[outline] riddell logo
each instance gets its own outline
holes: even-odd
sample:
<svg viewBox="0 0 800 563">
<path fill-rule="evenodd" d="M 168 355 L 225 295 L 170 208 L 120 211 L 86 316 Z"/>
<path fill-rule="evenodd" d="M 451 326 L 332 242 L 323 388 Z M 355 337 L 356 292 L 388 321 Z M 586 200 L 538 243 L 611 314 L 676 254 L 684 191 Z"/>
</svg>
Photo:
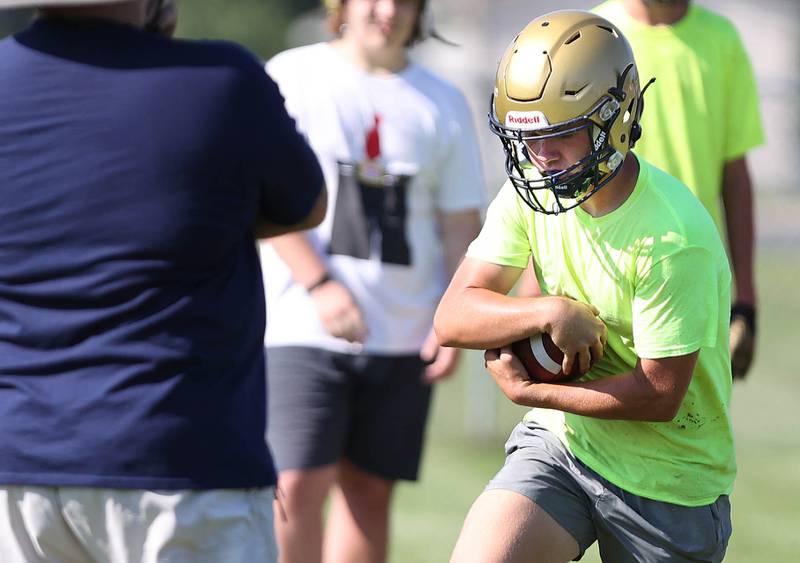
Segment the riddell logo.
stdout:
<svg viewBox="0 0 800 563">
<path fill-rule="evenodd" d="M 509 122 L 515 124 L 538 124 L 542 122 L 541 116 L 537 115 L 533 116 L 522 116 L 518 117 L 514 116 L 509 116 Z"/>
<path fill-rule="evenodd" d="M 506 127 L 524 130 L 535 130 L 545 127 L 550 124 L 543 113 L 539 111 L 522 112 L 516 111 L 509 111 L 506 116 L 505 123 Z"/>
</svg>

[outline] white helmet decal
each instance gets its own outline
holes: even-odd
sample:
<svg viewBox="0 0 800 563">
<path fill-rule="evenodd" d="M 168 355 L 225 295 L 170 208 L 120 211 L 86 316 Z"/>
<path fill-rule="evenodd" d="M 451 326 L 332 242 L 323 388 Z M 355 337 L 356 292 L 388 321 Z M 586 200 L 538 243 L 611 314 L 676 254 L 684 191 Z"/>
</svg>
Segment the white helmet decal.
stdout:
<svg viewBox="0 0 800 563">
<path fill-rule="evenodd" d="M 508 111 L 505 118 L 505 127 L 526 131 L 531 131 L 540 129 L 550 125 L 545 115 L 540 111 Z"/>
</svg>

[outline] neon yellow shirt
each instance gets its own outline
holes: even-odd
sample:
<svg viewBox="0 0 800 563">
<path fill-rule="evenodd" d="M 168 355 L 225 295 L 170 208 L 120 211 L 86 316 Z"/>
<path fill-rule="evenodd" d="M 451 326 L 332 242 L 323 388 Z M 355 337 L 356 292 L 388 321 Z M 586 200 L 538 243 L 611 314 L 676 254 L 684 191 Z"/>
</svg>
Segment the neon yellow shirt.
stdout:
<svg viewBox="0 0 800 563">
<path fill-rule="evenodd" d="M 681 180 L 694 192 L 709 211 L 720 230 L 722 225 L 721 196 L 723 167 L 726 162 L 742 157 L 749 150 L 763 143 L 764 139 L 758 107 L 758 97 L 751 64 L 737 31 L 728 19 L 690 2 L 687 14 L 672 26 L 651 26 L 637 21 L 627 14 L 620 0 L 609 0 L 592 10 L 618 26 L 632 46 L 642 86 L 653 76 L 658 80 L 646 91 L 642 122 L 643 136 L 635 147 L 637 154 Z"/>
<path fill-rule="evenodd" d="M 731 386 L 728 332 L 731 275 L 723 245 L 708 213 L 683 184 L 639 158 L 641 169 L 634 191 L 619 209 L 595 219 L 579 208 L 553 217 L 531 211 L 507 183 L 490 206 L 482 232 L 468 249 L 467 256 L 496 264 L 525 268 L 531 254 L 543 294 L 566 295 L 597 307 L 609 331 L 605 354 L 584 377 L 589 380 L 630 372 L 639 358 L 673 357 L 700 350 L 698 362 L 685 398 L 676 417 L 669 422 L 607 420 L 536 410 L 527 415 L 546 425 L 582 461 L 614 484 L 640 496 L 687 506 L 705 505 L 730 492 L 736 474 L 731 423 L 728 408 Z"/>
</svg>

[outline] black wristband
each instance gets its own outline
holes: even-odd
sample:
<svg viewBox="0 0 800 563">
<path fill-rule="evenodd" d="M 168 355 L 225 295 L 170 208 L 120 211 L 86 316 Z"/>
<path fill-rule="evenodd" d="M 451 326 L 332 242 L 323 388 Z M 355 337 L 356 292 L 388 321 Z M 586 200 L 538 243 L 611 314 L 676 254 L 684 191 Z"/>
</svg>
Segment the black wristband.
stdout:
<svg viewBox="0 0 800 563">
<path fill-rule="evenodd" d="M 306 287 L 306 292 L 310 294 L 312 292 L 333 279 L 326 270 L 323 275 L 315 282 L 310 285 L 311 286 Z"/>
<path fill-rule="evenodd" d="M 737 303 L 739 302 L 733 304 L 731 311 L 731 320 L 735 317 L 740 317 L 744 319 L 749 329 L 754 333 L 756 328 L 756 312 L 754 306 L 744 303 Z"/>
</svg>

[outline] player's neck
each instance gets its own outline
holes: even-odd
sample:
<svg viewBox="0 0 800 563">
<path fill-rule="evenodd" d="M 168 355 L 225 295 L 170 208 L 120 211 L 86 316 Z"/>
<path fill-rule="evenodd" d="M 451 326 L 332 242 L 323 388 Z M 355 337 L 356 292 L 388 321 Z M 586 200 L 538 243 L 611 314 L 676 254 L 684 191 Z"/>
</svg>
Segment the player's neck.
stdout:
<svg viewBox="0 0 800 563">
<path fill-rule="evenodd" d="M 654 26 L 659 25 L 673 25 L 682 19 L 688 11 L 689 5 L 689 1 L 678 1 L 674 3 L 664 4 L 655 4 L 647 5 L 641 0 L 623 0 L 624 6 L 631 17 L 639 22 Z"/>
<path fill-rule="evenodd" d="M 374 74 L 393 74 L 401 71 L 408 66 L 408 58 L 404 48 L 394 48 L 390 47 L 372 50 L 368 49 L 358 42 L 343 37 L 332 41 L 332 45 L 341 55 L 361 69 Z"/>
<path fill-rule="evenodd" d="M 634 191 L 639 173 L 639 163 L 633 153 L 628 152 L 620 170 L 614 178 L 606 185 L 580 205 L 581 209 L 596 219 L 614 211 L 623 205 Z"/>
</svg>

